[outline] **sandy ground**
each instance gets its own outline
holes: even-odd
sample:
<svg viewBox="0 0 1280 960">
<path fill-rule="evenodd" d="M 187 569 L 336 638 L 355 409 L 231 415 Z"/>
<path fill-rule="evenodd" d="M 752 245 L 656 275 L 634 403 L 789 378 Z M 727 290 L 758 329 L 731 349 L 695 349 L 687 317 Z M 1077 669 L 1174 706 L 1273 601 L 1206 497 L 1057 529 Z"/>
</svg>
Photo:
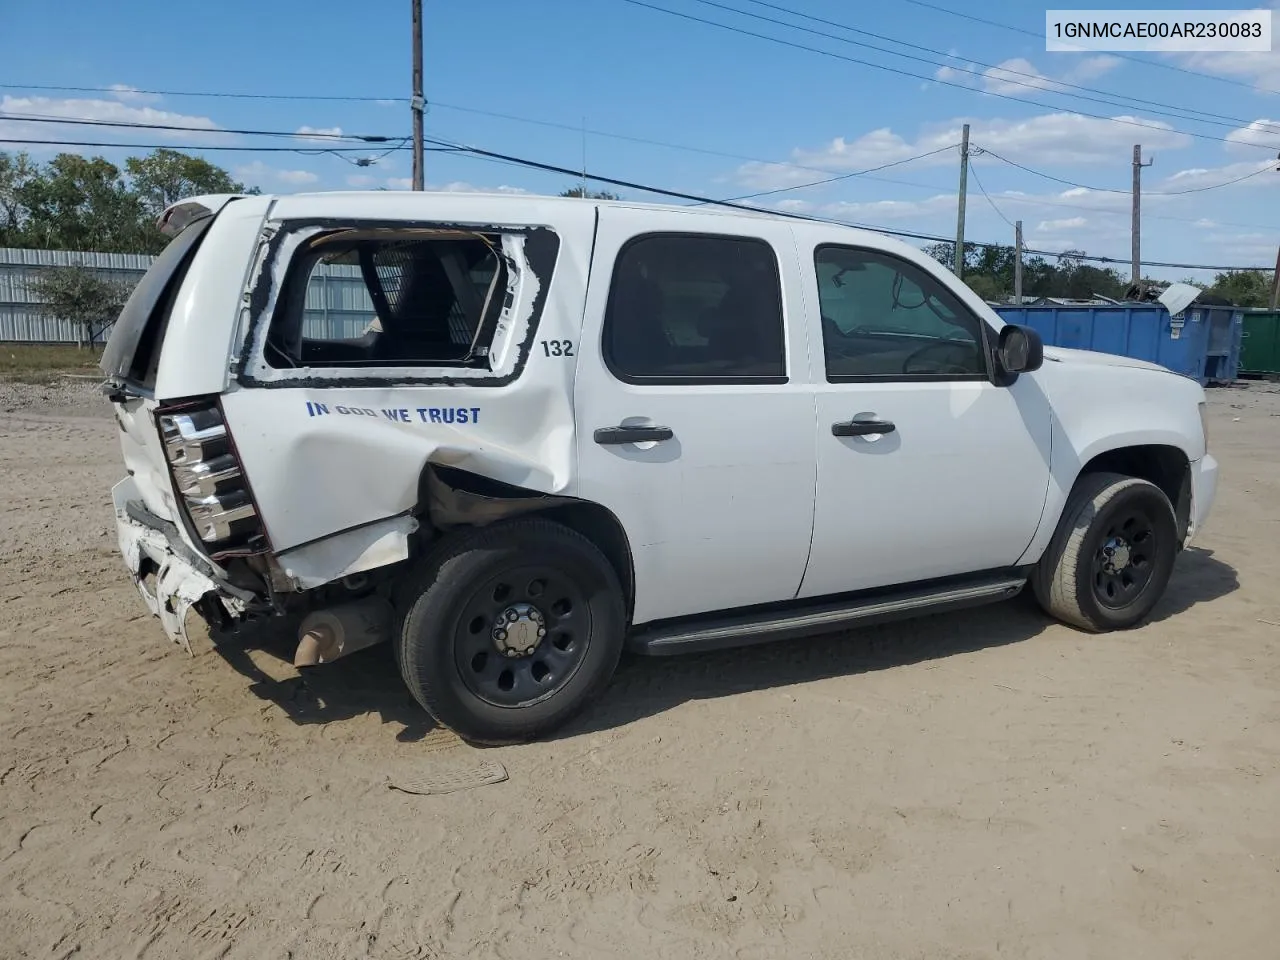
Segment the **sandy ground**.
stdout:
<svg viewBox="0 0 1280 960">
<path fill-rule="evenodd" d="M 1197 548 L 1183 556 L 1155 623 L 1125 636 L 1088 637 L 1048 622 L 1025 601 L 861 633 L 672 661 L 627 660 L 603 702 L 554 742 L 477 752 L 431 726 L 403 689 L 385 648 L 300 676 L 269 650 L 226 650 L 191 659 L 167 642 L 126 579 L 116 554 L 107 491 L 121 470 L 110 414 L 88 389 L 0 386 L 0 957 L 65 958 L 783 957 L 880 958 L 1273 958 L 1278 956 L 1280 879 L 1280 392 L 1260 385 L 1213 392 L 1212 446 L 1226 472 L 1215 513 Z M 507 766 L 509 781 L 442 797 L 389 790 L 387 782 L 493 759 Z"/>
</svg>

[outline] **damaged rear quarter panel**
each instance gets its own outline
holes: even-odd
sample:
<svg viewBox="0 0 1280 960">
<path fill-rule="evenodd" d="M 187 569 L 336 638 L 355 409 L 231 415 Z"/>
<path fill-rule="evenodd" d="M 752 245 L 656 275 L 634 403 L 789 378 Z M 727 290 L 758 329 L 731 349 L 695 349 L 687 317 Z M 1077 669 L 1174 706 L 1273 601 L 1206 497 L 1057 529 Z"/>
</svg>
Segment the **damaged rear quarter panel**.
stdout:
<svg viewBox="0 0 1280 960">
<path fill-rule="evenodd" d="M 521 351 L 509 375 L 435 367 L 417 368 L 407 380 L 403 370 L 331 369 L 316 379 L 303 367 L 272 383 L 236 383 L 222 398 L 223 408 L 274 550 L 279 552 L 413 509 L 417 505 L 420 475 L 427 464 L 446 465 L 544 493 L 573 495 L 575 459 L 572 400 L 575 357 L 555 357 L 533 347 L 540 339 L 577 340 L 580 331 L 593 219 L 582 209 L 560 234 L 553 275 L 522 285 L 511 332 Z M 275 298 L 258 295 L 259 314 L 250 319 L 245 360 L 250 371 L 261 356 L 254 331 L 263 329 Z M 278 284 L 283 271 L 268 258 L 261 270 Z"/>
</svg>

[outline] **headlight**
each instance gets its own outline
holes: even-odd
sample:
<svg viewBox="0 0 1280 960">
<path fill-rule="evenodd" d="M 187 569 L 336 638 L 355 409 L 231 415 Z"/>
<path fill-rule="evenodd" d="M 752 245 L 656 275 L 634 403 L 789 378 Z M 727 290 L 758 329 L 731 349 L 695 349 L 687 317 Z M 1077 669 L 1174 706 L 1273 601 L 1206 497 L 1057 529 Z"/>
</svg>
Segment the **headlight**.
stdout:
<svg viewBox="0 0 1280 960">
<path fill-rule="evenodd" d="M 1205 452 L 1208 453 L 1209 432 L 1207 410 L 1207 402 L 1201 401 L 1198 406 L 1204 441 Z"/>
</svg>

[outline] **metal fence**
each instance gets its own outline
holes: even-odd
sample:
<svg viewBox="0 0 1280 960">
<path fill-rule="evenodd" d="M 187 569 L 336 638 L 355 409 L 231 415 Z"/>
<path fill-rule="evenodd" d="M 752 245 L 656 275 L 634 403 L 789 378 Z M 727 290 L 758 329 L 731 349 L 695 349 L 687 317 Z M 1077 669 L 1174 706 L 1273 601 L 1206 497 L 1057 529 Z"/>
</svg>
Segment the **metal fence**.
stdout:
<svg viewBox="0 0 1280 960">
<path fill-rule="evenodd" d="M 80 343 L 84 334 L 72 321 L 49 315 L 28 285 L 41 271 L 50 268 L 77 265 L 86 267 L 106 278 L 112 278 L 135 285 L 156 258 L 148 255 L 7 248 L 0 247 L 0 342 Z M 337 264 L 319 266 L 313 270 L 306 297 L 304 328 L 306 337 L 321 339 L 348 339 L 358 337 L 376 315 L 358 267 Z"/>
</svg>

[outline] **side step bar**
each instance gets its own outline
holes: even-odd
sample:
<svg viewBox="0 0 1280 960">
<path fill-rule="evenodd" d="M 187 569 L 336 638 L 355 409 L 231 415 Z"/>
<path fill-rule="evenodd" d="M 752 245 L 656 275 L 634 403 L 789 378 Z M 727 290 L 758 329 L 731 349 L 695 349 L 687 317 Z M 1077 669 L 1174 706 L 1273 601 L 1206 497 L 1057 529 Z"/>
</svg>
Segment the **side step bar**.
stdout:
<svg viewBox="0 0 1280 960">
<path fill-rule="evenodd" d="M 915 588 L 782 611 L 742 613 L 710 621 L 661 624 L 641 629 L 628 638 L 628 648 L 633 652 L 645 655 L 662 656 L 717 650 L 829 632 L 846 628 L 981 605 L 1013 597 L 1026 585 L 1027 578 L 1008 575 L 995 579 Z"/>
</svg>

